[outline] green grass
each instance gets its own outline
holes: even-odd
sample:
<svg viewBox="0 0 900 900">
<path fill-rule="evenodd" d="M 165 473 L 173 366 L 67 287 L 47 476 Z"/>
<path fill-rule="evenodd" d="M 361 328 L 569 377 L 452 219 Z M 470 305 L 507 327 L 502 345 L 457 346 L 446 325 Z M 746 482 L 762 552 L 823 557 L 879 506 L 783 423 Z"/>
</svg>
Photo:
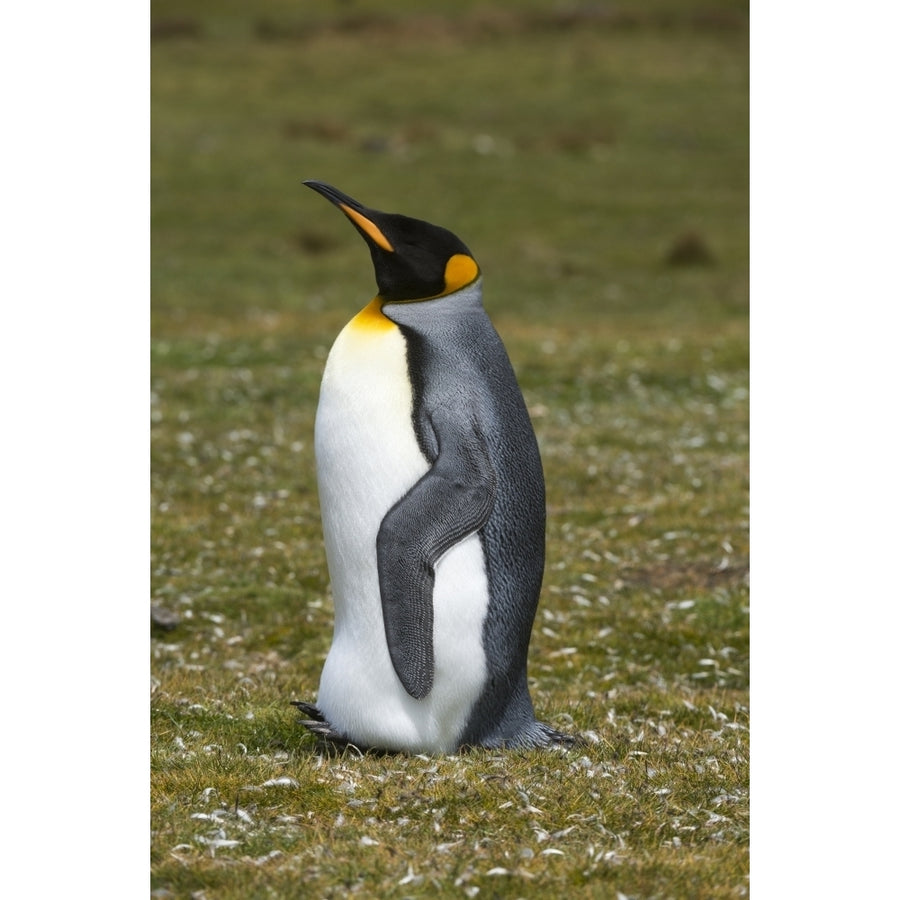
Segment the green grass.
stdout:
<svg viewBox="0 0 900 900">
<path fill-rule="evenodd" d="M 745 4 L 729 2 L 647 2 L 608 7 L 606 18 L 563 14 L 544 2 L 510 5 L 391 3 L 317 4 L 307 20 L 296 3 L 153 3 L 152 602 L 181 616 L 175 630 L 152 632 L 151 883 L 157 896 L 223 898 L 364 896 L 726 898 L 748 891 L 748 74 Z M 368 252 L 341 216 L 300 184 L 308 176 L 327 180 L 372 206 L 426 218 L 451 228 L 472 248 L 485 273 L 485 301 L 518 372 L 542 450 L 548 493 L 547 571 L 529 659 L 533 697 L 543 720 L 587 736 L 584 746 L 571 753 L 475 752 L 454 758 L 321 756 L 287 701 L 313 698 L 331 634 L 331 611 L 314 476 L 312 425 L 324 355 L 340 327 L 375 292 Z M 666 262 L 672 248 L 693 233 L 712 258 L 681 266 Z"/>
</svg>

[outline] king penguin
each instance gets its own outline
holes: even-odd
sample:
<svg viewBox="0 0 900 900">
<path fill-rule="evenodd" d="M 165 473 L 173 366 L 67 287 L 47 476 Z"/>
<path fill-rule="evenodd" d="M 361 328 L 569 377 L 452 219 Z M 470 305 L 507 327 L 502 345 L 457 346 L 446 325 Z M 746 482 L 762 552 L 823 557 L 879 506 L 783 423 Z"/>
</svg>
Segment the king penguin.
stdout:
<svg viewBox="0 0 900 900">
<path fill-rule="evenodd" d="M 340 331 L 325 364 L 316 416 L 314 444 L 324 540 L 334 602 L 334 636 L 321 676 L 316 704 L 295 702 L 307 717 L 303 724 L 328 740 L 361 748 L 411 753 L 452 753 L 466 747 L 535 747 L 570 744 L 573 739 L 536 720 L 526 675 L 527 653 L 544 569 L 545 488 L 537 441 L 507 353 L 482 304 L 481 272 L 468 247 L 449 230 L 417 219 L 368 208 L 327 183 L 306 180 L 305 184 L 339 208 L 369 246 L 379 293 Z"/>
</svg>

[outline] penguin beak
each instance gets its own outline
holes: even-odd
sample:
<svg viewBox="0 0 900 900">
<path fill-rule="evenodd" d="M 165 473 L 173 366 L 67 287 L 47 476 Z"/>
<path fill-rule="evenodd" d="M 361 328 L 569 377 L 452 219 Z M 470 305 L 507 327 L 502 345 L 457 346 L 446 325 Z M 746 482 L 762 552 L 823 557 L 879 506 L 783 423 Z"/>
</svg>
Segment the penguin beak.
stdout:
<svg viewBox="0 0 900 900">
<path fill-rule="evenodd" d="M 354 199 L 326 183 L 314 180 L 304 180 L 304 184 L 319 193 L 339 208 L 355 226 L 363 236 L 385 251 L 393 253 L 395 249 L 383 232 L 370 217 L 372 212 Z"/>
</svg>

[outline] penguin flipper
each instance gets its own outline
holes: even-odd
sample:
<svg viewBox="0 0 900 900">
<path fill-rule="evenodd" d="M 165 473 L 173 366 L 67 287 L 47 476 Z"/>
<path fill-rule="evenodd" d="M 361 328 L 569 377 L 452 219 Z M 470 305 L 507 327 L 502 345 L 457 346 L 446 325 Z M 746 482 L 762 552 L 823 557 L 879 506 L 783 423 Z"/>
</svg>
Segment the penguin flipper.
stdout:
<svg viewBox="0 0 900 900">
<path fill-rule="evenodd" d="M 430 419 L 439 451 L 432 467 L 384 517 L 376 541 L 380 591 L 386 637 L 392 664 L 407 693 L 421 700 L 431 692 L 434 677 L 433 612 L 434 567 L 440 557 L 455 544 L 484 525 L 492 509 L 496 488 L 496 479 L 482 432 L 470 414 L 462 421 L 449 409 L 434 411 Z"/>
</svg>

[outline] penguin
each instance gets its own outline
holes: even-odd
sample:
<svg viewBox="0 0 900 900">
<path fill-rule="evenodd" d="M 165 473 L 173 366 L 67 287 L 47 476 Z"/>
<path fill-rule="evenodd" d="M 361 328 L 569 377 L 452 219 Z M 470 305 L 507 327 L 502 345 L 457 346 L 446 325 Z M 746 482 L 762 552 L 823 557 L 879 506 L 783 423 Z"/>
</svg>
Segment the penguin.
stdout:
<svg viewBox="0 0 900 900">
<path fill-rule="evenodd" d="M 508 355 L 482 304 L 482 273 L 469 248 L 449 230 L 417 219 L 369 208 L 329 184 L 311 179 L 303 183 L 338 207 L 369 246 L 378 293 L 341 331 L 328 354 L 322 378 L 314 431 L 315 460 L 326 555 L 334 602 L 334 636 L 322 670 L 316 703 L 293 702 L 308 717 L 301 723 L 328 742 L 387 752 L 445 754 L 472 747 L 527 748 L 570 745 L 574 739 L 536 720 L 527 682 L 527 653 L 543 575 L 545 548 L 545 487 L 537 440 Z"/>
</svg>

